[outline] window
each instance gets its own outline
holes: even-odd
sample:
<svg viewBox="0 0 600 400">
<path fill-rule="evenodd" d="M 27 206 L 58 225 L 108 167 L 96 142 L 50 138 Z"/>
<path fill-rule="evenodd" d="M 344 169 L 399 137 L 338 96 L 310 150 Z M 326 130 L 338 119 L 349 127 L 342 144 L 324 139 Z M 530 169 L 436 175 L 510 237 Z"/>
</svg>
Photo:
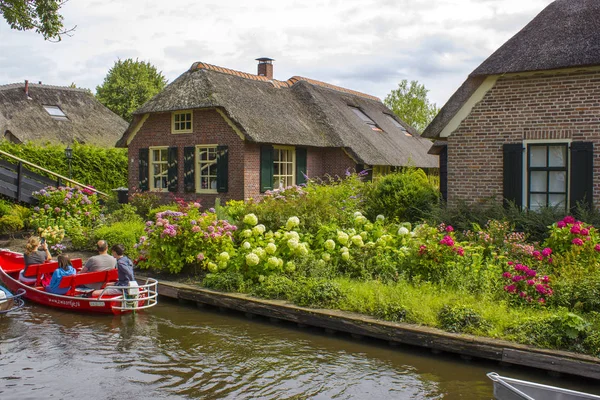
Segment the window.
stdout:
<svg viewBox="0 0 600 400">
<path fill-rule="evenodd" d="M 43 105 L 44 108 L 53 119 L 60 120 L 68 120 L 67 116 L 63 112 L 60 107 L 56 106 L 47 105 Z"/>
<path fill-rule="evenodd" d="M 360 109 L 356 107 L 350 106 L 349 106 L 352 111 L 365 123 L 370 126 L 372 130 L 378 131 L 382 131 L 372 119 L 368 116 Z"/>
<path fill-rule="evenodd" d="M 161 191 L 167 191 L 168 189 L 167 183 L 168 179 L 168 147 L 155 147 L 150 149 L 150 190 Z"/>
<path fill-rule="evenodd" d="M 184 111 L 182 112 L 172 112 L 172 133 L 192 133 L 192 111 Z"/>
<path fill-rule="evenodd" d="M 197 182 L 196 187 L 198 188 L 198 192 L 217 192 L 217 145 L 212 145 L 210 146 L 196 146 L 197 174 L 196 178 Z"/>
<path fill-rule="evenodd" d="M 568 201 L 567 193 L 568 187 L 568 146 L 565 142 L 561 144 L 529 144 L 527 155 L 527 201 L 529 209 L 534 210 L 538 210 L 544 207 L 561 207 L 566 209 Z"/>
<path fill-rule="evenodd" d="M 398 122 L 395 117 L 389 114 L 385 114 L 386 116 L 394 126 L 398 128 L 402 131 L 403 131 L 406 136 L 412 136 L 403 125 Z"/>
<path fill-rule="evenodd" d="M 274 147 L 273 164 L 273 189 L 279 189 L 294 185 L 295 181 L 295 149 L 292 147 Z"/>
</svg>

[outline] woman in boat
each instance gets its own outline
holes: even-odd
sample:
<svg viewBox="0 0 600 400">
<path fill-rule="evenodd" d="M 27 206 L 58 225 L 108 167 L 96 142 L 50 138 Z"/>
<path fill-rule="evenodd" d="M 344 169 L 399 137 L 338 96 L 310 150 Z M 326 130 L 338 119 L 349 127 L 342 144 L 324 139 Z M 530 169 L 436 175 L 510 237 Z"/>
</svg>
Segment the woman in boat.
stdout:
<svg viewBox="0 0 600 400">
<path fill-rule="evenodd" d="M 43 263 L 52 259 L 48 246 L 45 240 L 42 242 L 38 236 L 33 236 L 29 238 L 25 248 L 24 256 L 25 268 L 20 272 L 19 280 L 24 283 L 31 284 L 36 283 L 36 277 L 28 278 L 24 276 L 29 265 Z"/>
<path fill-rule="evenodd" d="M 65 294 L 70 288 L 59 288 L 62 278 L 66 276 L 75 275 L 76 271 L 71 264 L 70 258 L 66 254 L 62 254 L 58 256 L 58 263 L 59 267 L 54 271 L 50 284 L 46 287 L 46 291 L 51 293 L 58 294 Z"/>
</svg>

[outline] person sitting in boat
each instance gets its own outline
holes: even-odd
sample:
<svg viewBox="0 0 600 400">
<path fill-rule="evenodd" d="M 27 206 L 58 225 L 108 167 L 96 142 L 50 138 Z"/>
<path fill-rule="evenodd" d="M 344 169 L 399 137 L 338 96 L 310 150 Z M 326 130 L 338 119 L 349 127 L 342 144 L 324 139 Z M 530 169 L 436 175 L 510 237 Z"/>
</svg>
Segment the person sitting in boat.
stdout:
<svg viewBox="0 0 600 400">
<path fill-rule="evenodd" d="M 46 287 L 46 291 L 55 294 L 65 294 L 70 288 L 59 288 L 62 278 L 66 276 L 75 275 L 76 271 L 72 265 L 69 257 L 65 254 L 60 254 L 58 257 L 58 263 L 59 267 L 53 272 L 50 284 Z"/>
<path fill-rule="evenodd" d="M 116 244 L 111 249 L 112 254 L 117 263 L 118 277 L 118 281 L 113 286 L 122 286 L 126 287 L 130 286 L 130 282 L 135 280 L 133 269 L 133 263 L 124 253 L 125 247 L 121 244 Z M 116 289 L 108 289 L 104 290 L 97 290 L 93 292 L 93 297 L 98 296 L 102 293 L 106 295 L 122 294 L 122 290 Z"/>
<path fill-rule="evenodd" d="M 48 246 L 45 240 L 41 241 L 39 237 L 35 236 L 30 236 L 26 245 L 24 255 L 25 268 L 21 272 L 19 278 L 20 281 L 27 284 L 33 284 L 37 281 L 35 277 L 29 278 L 24 276 L 29 266 L 33 264 L 40 264 L 53 259 L 48 248 Z"/>
<path fill-rule="evenodd" d="M 88 259 L 79 273 L 103 271 L 115 269 L 117 261 L 113 256 L 108 254 L 108 243 L 104 240 L 99 240 L 97 243 L 97 250 L 99 254 L 91 257 Z M 95 289 L 99 289 L 103 286 L 101 282 L 99 283 L 92 283 L 85 285 L 86 288 Z"/>
</svg>

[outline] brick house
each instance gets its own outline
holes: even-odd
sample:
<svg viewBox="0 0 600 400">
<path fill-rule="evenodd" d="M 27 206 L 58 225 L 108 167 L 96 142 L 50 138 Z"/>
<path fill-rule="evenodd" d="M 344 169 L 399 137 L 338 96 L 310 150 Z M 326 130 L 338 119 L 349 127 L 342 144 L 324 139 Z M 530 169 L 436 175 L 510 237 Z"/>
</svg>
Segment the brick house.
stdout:
<svg viewBox="0 0 600 400">
<path fill-rule="evenodd" d="M 556 0 L 472 72 L 424 132 L 422 136 L 438 139 L 430 153 L 440 155 L 441 190 L 451 206 L 463 200 L 470 204 L 490 199 L 511 201 L 520 206 L 534 210 L 546 206 L 556 206 L 570 209 L 580 202 L 599 204 L 600 196 L 599 144 L 600 140 L 600 2 L 593 0 Z"/>
<path fill-rule="evenodd" d="M 437 168 L 437 157 L 428 154 L 432 142 L 420 137 L 414 129 L 399 119 L 376 97 L 313 80 L 296 76 L 285 81 L 273 80 L 273 59 L 259 59 L 258 76 L 198 62 L 135 112 L 133 121 L 116 146 L 129 148 L 129 189 L 151 190 L 168 196 L 169 192 L 187 200 L 200 199 L 205 206 L 212 205 L 217 197 L 224 201 L 257 197 L 266 191 L 305 182 L 306 176 L 343 175 L 346 170 L 369 169 L 378 175 L 396 167 L 411 165 L 424 168 Z"/>
</svg>

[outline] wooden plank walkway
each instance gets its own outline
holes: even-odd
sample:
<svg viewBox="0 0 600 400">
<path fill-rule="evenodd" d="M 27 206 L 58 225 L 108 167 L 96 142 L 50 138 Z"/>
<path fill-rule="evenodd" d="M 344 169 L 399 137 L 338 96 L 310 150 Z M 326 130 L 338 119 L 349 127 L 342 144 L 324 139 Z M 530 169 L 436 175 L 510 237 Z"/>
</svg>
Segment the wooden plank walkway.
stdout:
<svg viewBox="0 0 600 400">
<path fill-rule="evenodd" d="M 264 300 L 242 294 L 224 293 L 200 288 L 196 286 L 173 282 L 160 281 L 158 287 L 159 295 L 170 298 L 230 309 L 246 313 L 293 322 L 301 325 L 314 326 L 326 329 L 385 340 L 391 343 L 399 343 L 459 354 L 463 356 L 474 357 L 590 378 L 600 379 L 600 358 L 593 357 L 570 352 L 541 349 L 506 341 L 470 335 L 449 333 L 438 329 L 422 326 L 384 321 L 360 314 L 333 310 L 315 309 L 296 306 L 284 301 Z"/>
</svg>

